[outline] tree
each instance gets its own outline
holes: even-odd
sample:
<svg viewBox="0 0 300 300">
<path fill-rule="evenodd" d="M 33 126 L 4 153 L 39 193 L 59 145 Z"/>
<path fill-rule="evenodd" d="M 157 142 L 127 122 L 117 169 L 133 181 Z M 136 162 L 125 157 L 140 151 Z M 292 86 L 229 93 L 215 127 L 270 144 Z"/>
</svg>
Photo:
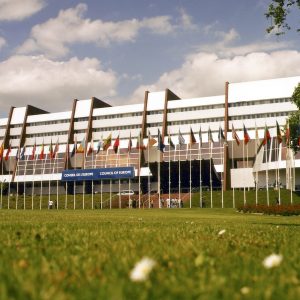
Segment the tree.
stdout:
<svg viewBox="0 0 300 300">
<path fill-rule="evenodd" d="M 265 14 L 266 18 L 271 20 L 271 25 L 267 28 L 267 32 L 270 33 L 276 30 L 275 34 L 277 35 L 281 35 L 285 33 L 286 31 L 291 29 L 291 28 L 287 20 L 287 18 L 293 8 L 297 8 L 300 9 L 300 0 L 270 0 L 273 2 L 268 6 L 268 10 Z M 300 28 L 295 29 L 299 32 L 300 32 Z"/>
<path fill-rule="evenodd" d="M 300 137 L 300 82 L 296 88 L 295 86 L 295 89 L 291 98 L 291 102 L 295 104 L 299 110 L 289 115 L 288 119 L 290 130 L 290 143 L 291 147 L 294 151 L 296 154 L 300 149 L 299 145 Z"/>
</svg>

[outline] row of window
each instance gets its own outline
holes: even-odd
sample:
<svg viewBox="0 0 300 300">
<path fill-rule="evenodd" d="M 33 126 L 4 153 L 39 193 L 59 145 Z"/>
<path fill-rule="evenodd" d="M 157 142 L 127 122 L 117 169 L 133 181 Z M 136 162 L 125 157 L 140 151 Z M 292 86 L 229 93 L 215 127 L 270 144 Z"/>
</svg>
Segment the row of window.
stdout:
<svg viewBox="0 0 300 300">
<path fill-rule="evenodd" d="M 141 125 L 126 125 L 122 126 L 107 127 L 103 128 L 95 128 L 94 127 L 93 132 L 110 131 L 124 130 L 131 129 L 140 129 L 141 127 Z M 78 133 L 80 133 L 80 130 L 78 130 Z M 85 133 L 85 130 L 84 131 Z"/>
<path fill-rule="evenodd" d="M 58 131 L 60 132 L 56 132 L 42 133 L 30 134 L 26 134 L 26 138 L 42 137 L 51 136 L 55 136 L 53 137 L 60 135 L 68 135 L 68 131 Z M 17 138 L 19 138 L 18 136 Z"/>
<path fill-rule="evenodd" d="M 156 111 L 151 111 L 147 112 L 147 115 L 152 115 L 163 114 L 163 110 L 154 110 Z"/>
<path fill-rule="evenodd" d="M 224 104 L 217 104 L 215 105 L 206 105 L 190 107 L 184 107 L 180 108 L 168 109 L 168 113 L 184 112 L 193 111 L 204 110 L 215 109 L 224 108 Z"/>
<path fill-rule="evenodd" d="M 270 99 L 254 101 L 245 101 L 241 102 L 229 103 L 229 107 L 233 107 L 248 106 L 254 105 L 265 104 L 280 103 L 291 102 L 291 99 L 289 98 L 278 98 L 276 99 Z"/>
<path fill-rule="evenodd" d="M 261 118 L 275 117 L 284 116 L 288 116 L 289 114 L 289 112 L 278 112 L 276 113 L 269 113 L 255 114 L 249 115 L 235 116 L 229 117 L 229 120 L 242 120 L 246 119 Z"/>
<path fill-rule="evenodd" d="M 118 114 L 114 114 L 99 116 L 93 117 L 93 120 L 111 119 L 120 118 L 131 117 L 142 116 L 142 112 L 133 112 L 131 113 Z"/>
<path fill-rule="evenodd" d="M 69 123 L 70 121 L 70 119 L 63 119 L 61 120 L 56 120 L 39 122 L 27 123 L 26 126 L 36 126 L 49 125 L 58 124 Z M 21 124 L 20 127 L 22 126 Z"/>
<path fill-rule="evenodd" d="M 177 125 L 195 124 L 202 123 L 220 122 L 224 121 L 224 117 L 220 117 L 216 118 L 208 118 L 200 119 L 188 120 L 184 120 L 168 122 L 167 124 L 168 126 Z"/>
</svg>

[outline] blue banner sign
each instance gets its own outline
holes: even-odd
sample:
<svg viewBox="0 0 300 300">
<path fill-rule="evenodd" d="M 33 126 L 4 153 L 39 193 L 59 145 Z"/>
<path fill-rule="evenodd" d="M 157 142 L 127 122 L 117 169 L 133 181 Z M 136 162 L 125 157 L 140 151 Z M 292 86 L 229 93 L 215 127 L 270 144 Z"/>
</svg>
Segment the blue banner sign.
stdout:
<svg viewBox="0 0 300 300">
<path fill-rule="evenodd" d="M 79 181 L 104 180 L 117 179 L 134 178 L 135 175 L 133 167 L 117 167 L 115 168 L 108 168 L 86 169 L 63 170 L 62 175 L 61 181 Z"/>
</svg>

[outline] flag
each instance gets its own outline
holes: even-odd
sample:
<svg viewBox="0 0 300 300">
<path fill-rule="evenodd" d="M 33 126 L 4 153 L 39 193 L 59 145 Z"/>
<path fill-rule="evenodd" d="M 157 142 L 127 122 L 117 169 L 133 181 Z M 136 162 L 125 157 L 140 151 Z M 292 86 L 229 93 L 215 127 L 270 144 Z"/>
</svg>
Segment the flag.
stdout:
<svg viewBox="0 0 300 300">
<path fill-rule="evenodd" d="M 236 142 L 239 147 L 240 144 L 240 140 L 236 131 L 233 125 L 232 126 L 232 137 Z"/>
<path fill-rule="evenodd" d="M 111 146 L 112 138 L 112 134 L 108 134 L 110 135 L 103 141 L 103 150 L 105 151 Z"/>
<path fill-rule="evenodd" d="M 36 141 L 32 149 L 32 152 L 30 158 L 30 160 L 33 160 L 35 158 L 36 146 Z"/>
<path fill-rule="evenodd" d="M 44 151 L 44 142 L 43 142 L 40 154 L 39 155 L 39 159 L 41 159 L 41 160 L 45 158 Z"/>
<path fill-rule="evenodd" d="M 131 133 L 130 131 L 130 135 L 128 143 L 128 151 L 130 154 L 132 147 L 132 142 Z"/>
<path fill-rule="evenodd" d="M 154 139 L 151 135 L 149 130 L 148 132 L 148 142 L 147 147 L 150 148 L 155 144 L 157 143 L 156 139 Z"/>
<path fill-rule="evenodd" d="M 285 140 L 287 147 L 289 145 L 290 141 L 290 132 L 289 121 L 287 124 L 285 136 Z"/>
<path fill-rule="evenodd" d="M 71 157 L 73 157 L 75 155 L 77 148 L 77 140 L 75 136 L 73 148 L 71 153 Z"/>
<path fill-rule="evenodd" d="M 180 146 L 185 144 L 185 140 L 180 131 L 179 129 L 178 138 L 178 142 Z"/>
<path fill-rule="evenodd" d="M 16 160 L 19 160 L 20 156 L 19 157 L 20 148 L 18 148 L 16 154 L 15 158 L 16 156 Z"/>
<path fill-rule="evenodd" d="M 102 138 L 98 141 L 97 150 L 96 154 L 98 154 L 103 147 L 103 136 L 100 137 Z"/>
<path fill-rule="evenodd" d="M 268 140 L 272 139 L 271 138 L 270 133 L 266 124 L 265 127 L 264 138 L 262 144 L 265 145 L 267 144 Z"/>
<path fill-rule="evenodd" d="M 219 142 L 224 142 L 225 141 L 225 137 L 221 126 L 219 126 L 219 130 L 218 135 Z"/>
<path fill-rule="evenodd" d="M 201 126 L 199 129 L 199 142 L 201 148 L 202 146 L 202 135 Z"/>
<path fill-rule="evenodd" d="M 9 145 L 9 146 L 6 153 L 5 158 L 6 162 L 9 158 L 9 155 L 11 151 L 11 145 Z"/>
<path fill-rule="evenodd" d="M 137 147 L 137 149 L 141 149 L 141 150 L 145 149 L 145 145 L 144 147 L 143 142 L 141 131 L 137 139 L 136 149 Z"/>
<path fill-rule="evenodd" d="M 2 161 L 4 152 L 4 145 L 3 142 L 0 148 L 0 161 Z"/>
<path fill-rule="evenodd" d="M 277 136 L 277 138 L 278 144 L 282 143 L 282 137 L 281 130 L 277 121 L 276 122 Z"/>
<path fill-rule="evenodd" d="M 84 153 L 85 149 L 85 137 L 84 137 L 81 142 L 77 150 L 76 149 L 76 153 Z"/>
<path fill-rule="evenodd" d="M 87 152 L 87 155 L 89 155 L 93 153 L 94 149 L 94 145 L 93 140 L 91 140 L 89 148 Z"/>
<path fill-rule="evenodd" d="M 246 128 L 244 124 L 243 123 L 244 138 L 244 144 L 247 145 L 249 143 L 250 139 L 250 137 Z"/>
<path fill-rule="evenodd" d="M 25 156 L 26 146 L 24 145 L 21 152 L 20 157 L 21 160 L 24 160 L 25 158 Z"/>
<path fill-rule="evenodd" d="M 118 151 L 118 150 L 120 143 L 119 134 L 118 136 L 114 143 L 113 148 L 114 152 L 117 153 Z"/>
<path fill-rule="evenodd" d="M 49 146 L 49 156 L 51 160 L 53 157 L 53 151 L 52 138 Z"/>
<path fill-rule="evenodd" d="M 208 142 L 214 143 L 214 142 L 211 129 L 210 128 L 209 126 L 208 133 Z"/>
<path fill-rule="evenodd" d="M 58 153 L 59 147 L 59 141 L 57 138 L 57 141 L 55 145 L 53 153 L 53 157 L 51 158 L 55 158 L 57 153 Z"/>
<path fill-rule="evenodd" d="M 168 143 L 170 147 L 170 148 L 175 149 L 175 146 L 171 138 L 170 133 L 169 131 L 168 138 Z"/>
<path fill-rule="evenodd" d="M 157 147 L 159 151 L 160 150 L 162 153 L 164 150 L 165 146 L 163 141 L 162 136 L 159 129 L 158 130 L 158 143 Z"/>
<path fill-rule="evenodd" d="M 190 138 L 189 144 L 190 146 L 195 143 L 196 143 L 196 141 L 192 128 L 190 128 L 190 133 L 189 140 Z"/>
</svg>

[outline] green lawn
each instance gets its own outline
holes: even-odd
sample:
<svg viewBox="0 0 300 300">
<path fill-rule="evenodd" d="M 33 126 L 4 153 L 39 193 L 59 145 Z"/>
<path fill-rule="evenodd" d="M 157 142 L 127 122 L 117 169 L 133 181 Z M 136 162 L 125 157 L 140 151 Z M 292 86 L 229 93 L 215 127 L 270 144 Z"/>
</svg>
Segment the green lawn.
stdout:
<svg viewBox="0 0 300 300">
<path fill-rule="evenodd" d="M 0 299 L 7 299 L 294 299 L 300 299 L 300 217 L 284 217 L 240 214 L 231 209 L 198 209 L 108 210 L 48 210 L 17 210 L 0 210 L 0 226 L 1 230 L 0 249 Z M 147 281 L 139 283 L 130 281 L 129 274 L 137 261 L 146 256 L 156 261 L 156 265 Z M 277 268 L 265 269 L 262 264 L 264 258 L 273 253 L 281 254 L 284 260 Z M 223 229 L 227 230 L 221 237 L 218 232 Z"/>
</svg>

